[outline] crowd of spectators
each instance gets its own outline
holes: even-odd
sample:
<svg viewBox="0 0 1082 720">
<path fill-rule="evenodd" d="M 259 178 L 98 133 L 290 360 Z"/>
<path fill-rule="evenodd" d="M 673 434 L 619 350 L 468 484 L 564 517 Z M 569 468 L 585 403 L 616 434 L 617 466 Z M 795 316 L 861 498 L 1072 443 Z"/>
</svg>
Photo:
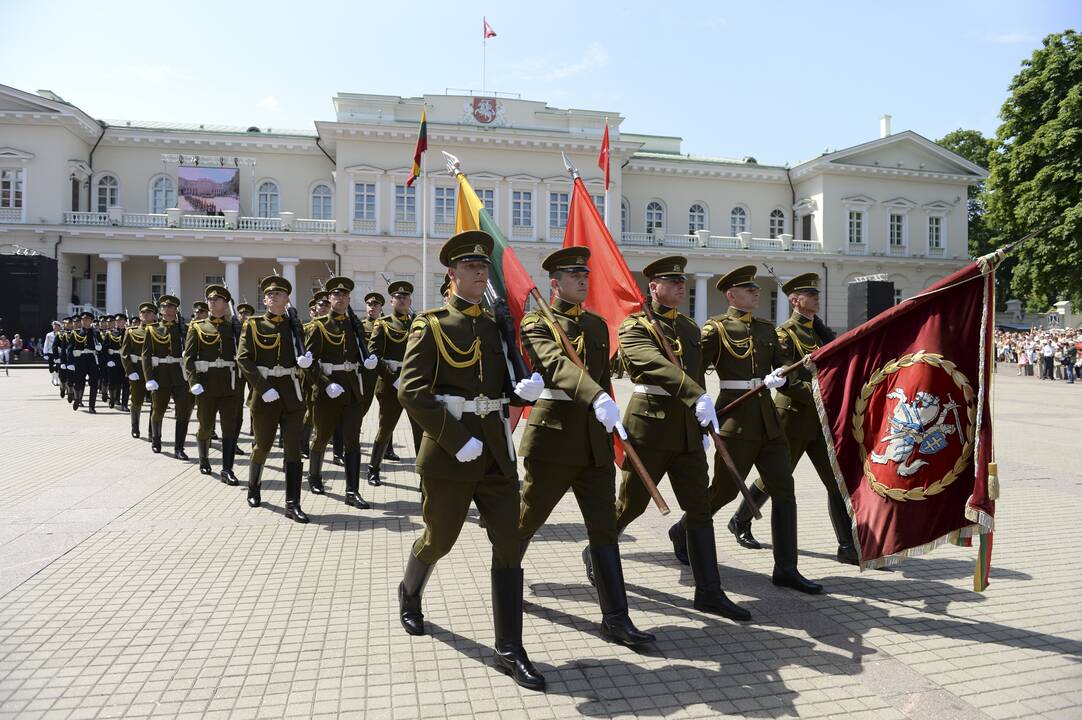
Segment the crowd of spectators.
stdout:
<svg viewBox="0 0 1082 720">
<path fill-rule="evenodd" d="M 1082 379 L 1082 329 L 1070 328 L 1045 328 L 1018 332 L 1001 330 L 995 333 L 996 355 L 997 361 L 1017 366 L 1017 375 L 1038 377 L 1042 380 L 1062 380 L 1073 385 L 1076 378 Z"/>
</svg>

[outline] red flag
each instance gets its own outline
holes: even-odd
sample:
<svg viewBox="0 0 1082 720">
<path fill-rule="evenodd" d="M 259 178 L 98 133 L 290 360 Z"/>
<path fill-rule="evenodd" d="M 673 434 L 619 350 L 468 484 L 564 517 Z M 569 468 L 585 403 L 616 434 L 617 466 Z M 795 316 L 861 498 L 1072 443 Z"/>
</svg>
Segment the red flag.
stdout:
<svg viewBox="0 0 1082 720">
<path fill-rule="evenodd" d="M 602 142 L 598 159 L 598 165 L 604 174 L 604 187 L 607 192 L 610 186 L 610 156 L 609 129 L 606 123 Z"/>
<path fill-rule="evenodd" d="M 487 19 L 483 18 L 483 39 L 487 39 L 491 37 L 495 37 L 496 35 L 495 31 L 492 28 L 487 22 Z"/>
<path fill-rule="evenodd" d="M 983 258 L 812 353 L 813 390 L 838 485 L 849 508 L 862 568 L 889 565 L 900 559 L 926 552 L 947 541 L 965 545 L 974 536 L 991 535 L 998 487 L 992 445 L 992 424 L 989 400 L 994 322 L 994 263 Z M 981 582 L 986 584 L 987 556 Z"/>
</svg>

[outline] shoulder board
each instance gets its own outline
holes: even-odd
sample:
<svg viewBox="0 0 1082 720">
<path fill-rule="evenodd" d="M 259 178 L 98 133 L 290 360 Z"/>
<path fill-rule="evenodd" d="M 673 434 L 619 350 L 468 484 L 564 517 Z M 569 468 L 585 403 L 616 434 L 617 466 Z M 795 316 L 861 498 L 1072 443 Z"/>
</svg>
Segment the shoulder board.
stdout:
<svg viewBox="0 0 1082 720">
<path fill-rule="evenodd" d="M 621 330 L 635 325 L 637 322 L 639 317 L 642 317 L 641 313 L 636 313 L 625 318 L 621 323 L 619 327 Z"/>
<path fill-rule="evenodd" d="M 428 320 L 423 317 L 415 318 L 411 325 L 410 330 L 413 331 L 417 331 L 424 330 L 428 325 Z"/>
<path fill-rule="evenodd" d="M 521 322 L 521 326 L 523 329 L 531 326 L 541 321 L 542 319 L 539 313 L 531 311 L 525 314 Z"/>
</svg>

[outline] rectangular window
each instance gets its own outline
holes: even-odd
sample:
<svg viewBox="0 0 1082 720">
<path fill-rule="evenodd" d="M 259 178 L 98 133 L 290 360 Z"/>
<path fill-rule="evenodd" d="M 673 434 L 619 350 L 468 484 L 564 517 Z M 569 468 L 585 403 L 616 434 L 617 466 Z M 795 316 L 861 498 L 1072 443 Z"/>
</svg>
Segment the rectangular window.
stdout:
<svg viewBox="0 0 1082 720">
<path fill-rule="evenodd" d="M 516 227 L 522 227 L 529 228 L 533 226 L 532 211 L 532 191 L 513 191 L 512 196 L 512 225 Z"/>
<path fill-rule="evenodd" d="M 214 284 L 220 285 L 224 285 L 224 276 L 218 275 L 206 275 L 204 287 Z"/>
<path fill-rule="evenodd" d="M 0 169 L 0 208 L 15 209 L 23 208 L 23 190 L 22 169 Z"/>
<path fill-rule="evenodd" d="M 599 214 L 604 218 L 605 210 L 605 200 L 603 194 L 590 195 Z"/>
<path fill-rule="evenodd" d="M 932 216 L 928 218 L 928 245 L 930 249 L 937 249 L 943 247 L 942 240 L 942 218 L 937 216 Z"/>
<path fill-rule="evenodd" d="M 417 215 L 416 199 L 417 195 L 415 186 L 396 185 L 395 190 L 395 218 L 396 222 L 416 223 Z"/>
<path fill-rule="evenodd" d="M 485 210 L 488 214 L 490 218 L 495 219 L 494 189 L 477 189 L 476 191 L 479 198 L 482 202 Z"/>
<path fill-rule="evenodd" d="M 904 224 L 905 226 L 905 216 L 901 214 L 891 213 L 889 217 L 889 238 L 890 246 L 895 247 L 901 247 L 905 245 Z"/>
<path fill-rule="evenodd" d="M 902 290 L 896 288 L 894 291 L 894 304 L 897 305 L 903 300 L 902 294 Z"/>
<path fill-rule="evenodd" d="M 95 276 L 94 291 L 94 307 L 100 309 L 104 309 L 106 304 L 106 297 L 107 275 L 104 273 L 97 273 Z"/>
<path fill-rule="evenodd" d="M 864 242 L 863 228 L 864 220 L 864 211 L 850 211 L 848 214 L 848 242 L 851 244 L 859 244 Z"/>
<path fill-rule="evenodd" d="M 569 193 L 563 192 L 551 192 L 549 199 L 549 225 L 553 228 L 559 228 L 566 227 L 569 207 Z"/>
<path fill-rule="evenodd" d="M 373 183 L 356 183 L 354 186 L 354 219 L 359 220 L 370 220 L 374 221 L 376 218 L 376 185 Z"/>
<path fill-rule="evenodd" d="M 454 188 L 446 187 L 436 187 L 434 199 L 435 203 L 435 223 L 442 224 L 453 224 L 455 221 L 456 209 L 456 197 Z"/>
<path fill-rule="evenodd" d="M 156 303 L 160 297 L 166 293 L 166 275 L 155 275 L 151 275 L 151 284 L 150 291 L 153 302 Z"/>
</svg>

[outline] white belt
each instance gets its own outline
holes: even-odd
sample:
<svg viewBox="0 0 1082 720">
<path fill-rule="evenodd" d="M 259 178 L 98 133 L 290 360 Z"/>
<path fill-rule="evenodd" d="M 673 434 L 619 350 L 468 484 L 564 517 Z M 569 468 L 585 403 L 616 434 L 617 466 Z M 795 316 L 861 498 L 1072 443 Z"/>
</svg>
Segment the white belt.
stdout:
<svg viewBox="0 0 1082 720">
<path fill-rule="evenodd" d="M 92 350 L 73 350 L 72 353 L 74 357 L 79 357 L 83 355 L 96 355 L 96 351 Z"/>
<path fill-rule="evenodd" d="M 130 361 L 134 363 L 140 363 L 141 361 L 141 355 L 134 354 L 130 354 L 129 357 Z"/>
<path fill-rule="evenodd" d="M 387 367 L 393 372 L 399 372 L 402 366 L 402 361 L 388 360 L 385 359 L 384 362 Z"/>
<path fill-rule="evenodd" d="M 152 367 L 156 367 L 160 364 L 165 364 L 165 365 L 181 363 L 181 358 L 174 356 L 168 356 L 162 357 L 152 356 L 151 359 L 152 363 Z"/>
<path fill-rule="evenodd" d="M 508 398 L 487 398 L 482 396 L 469 400 L 461 396 L 445 395 L 435 395 L 436 400 L 443 404 L 456 419 L 460 419 L 463 413 L 471 413 L 483 418 L 491 412 L 499 411 L 503 405 L 510 403 Z"/>
<path fill-rule="evenodd" d="M 211 368 L 232 368 L 235 366 L 235 362 L 226 360 L 220 358 L 213 361 L 206 361 L 198 360 L 194 361 L 195 368 L 199 372 L 206 372 Z"/>
<path fill-rule="evenodd" d="M 540 394 L 539 399 L 559 401 L 568 401 L 572 399 L 566 392 L 560 389 L 546 388 Z"/>
<path fill-rule="evenodd" d="M 107 351 L 109 354 L 116 355 L 121 355 L 121 353 L 119 349 L 110 349 Z"/>
<path fill-rule="evenodd" d="M 285 367 L 277 365 L 273 367 L 257 366 L 258 372 L 263 378 L 274 377 L 290 377 L 294 385 L 298 401 L 303 402 L 303 398 L 297 377 L 295 372 L 296 368 L 290 367 Z"/>
<path fill-rule="evenodd" d="M 633 392 L 646 395 L 663 396 L 667 397 L 671 395 L 665 389 L 655 385 L 641 384 L 633 384 Z"/>
<path fill-rule="evenodd" d="M 746 390 L 757 389 L 764 384 L 761 378 L 754 378 L 750 380 L 723 380 L 719 381 L 719 389 L 724 390 Z"/>
<path fill-rule="evenodd" d="M 359 370 L 361 366 L 361 363 L 348 362 L 337 364 L 327 363 L 320 360 L 319 364 L 324 374 L 329 375 L 334 372 L 339 371 L 354 372 Z"/>
</svg>

